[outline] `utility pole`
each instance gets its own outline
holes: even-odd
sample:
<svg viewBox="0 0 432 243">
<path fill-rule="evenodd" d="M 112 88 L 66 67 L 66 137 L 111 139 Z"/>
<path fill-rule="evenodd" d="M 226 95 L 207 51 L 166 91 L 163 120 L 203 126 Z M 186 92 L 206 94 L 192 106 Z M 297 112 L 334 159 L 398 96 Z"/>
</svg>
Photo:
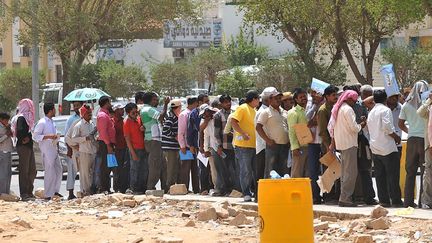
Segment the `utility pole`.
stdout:
<svg viewBox="0 0 432 243">
<path fill-rule="evenodd" d="M 39 57 L 38 36 L 37 25 L 36 14 L 38 5 L 37 4 L 37 0 L 33 0 L 32 3 L 32 8 L 33 12 L 32 21 L 33 26 L 32 27 L 32 82 L 32 99 L 34 104 L 35 110 L 35 118 L 37 121 L 40 117 L 39 116 L 39 110 L 40 112 L 39 105 Z"/>
</svg>

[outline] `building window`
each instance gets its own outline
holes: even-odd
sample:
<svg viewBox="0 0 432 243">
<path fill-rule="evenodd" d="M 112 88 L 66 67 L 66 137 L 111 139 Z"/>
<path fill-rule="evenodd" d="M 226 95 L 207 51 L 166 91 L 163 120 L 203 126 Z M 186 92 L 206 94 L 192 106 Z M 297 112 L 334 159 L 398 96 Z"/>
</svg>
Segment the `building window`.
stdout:
<svg viewBox="0 0 432 243">
<path fill-rule="evenodd" d="M 410 37 L 409 40 L 409 47 L 412 48 L 418 48 L 419 46 L 420 41 L 419 37 Z"/>
</svg>

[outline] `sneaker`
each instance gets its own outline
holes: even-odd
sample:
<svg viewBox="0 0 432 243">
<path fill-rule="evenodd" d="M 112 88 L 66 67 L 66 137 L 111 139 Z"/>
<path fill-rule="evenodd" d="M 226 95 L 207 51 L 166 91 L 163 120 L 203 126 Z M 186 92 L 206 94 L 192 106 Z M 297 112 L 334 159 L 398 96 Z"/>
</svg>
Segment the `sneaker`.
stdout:
<svg viewBox="0 0 432 243">
<path fill-rule="evenodd" d="M 134 193 L 131 189 L 127 189 L 125 192 L 125 194 L 129 195 L 133 195 Z"/>
<path fill-rule="evenodd" d="M 252 200 L 251 196 L 247 195 L 245 196 L 244 197 L 244 202 L 251 202 Z"/>
<path fill-rule="evenodd" d="M 432 207 L 429 205 L 423 203 L 422 205 L 422 209 L 431 209 Z"/>
</svg>

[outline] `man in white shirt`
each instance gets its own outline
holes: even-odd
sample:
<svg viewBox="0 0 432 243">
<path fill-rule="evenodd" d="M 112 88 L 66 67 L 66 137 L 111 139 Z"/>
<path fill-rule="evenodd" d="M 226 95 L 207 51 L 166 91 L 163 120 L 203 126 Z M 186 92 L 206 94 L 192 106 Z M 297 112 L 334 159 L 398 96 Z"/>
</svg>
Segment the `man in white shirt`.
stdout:
<svg viewBox="0 0 432 243">
<path fill-rule="evenodd" d="M 393 121 L 392 111 L 385 105 L 387 98 L 387 96 L 384 90 L 377 90 L 373 93 L 375 105 L 369 114 L 367 122 L 370 138 L 370 146 L 372 151 L 375 168 L 375 175 L 380 205 L 386 207 L 402 207 L 403 205 L 401 198 L 401 191 L 399 186 L 400 168 L 398 149 L 396 144 L 400 144 L 401 138 L 395 132 Z"/>
<path fill-rule="evenodd" d="M 63 197 L 59 192 L 61 183 L 62 175 L 62 168 L 59 157 L 58 152 L 58 138 L 56 128 L 54 123 L 52 119 L 55 115 L 55 107 L 53 103 L 44 103 L 44 109 L 45 117 L 39 120 L 39 121 L 35 128 L 33 135 L 34 140 L 39 143 L 40 150 L 41 150 L 44 169 L 44 194 L 45 199 L 50 200 L 55 196 Z"/>
<path fill-rule="evenodd" d="M 363 127 L 367 124 L 364 120 L 359 124 L 356 121 L 356 116 L 352 107 L 354 106 L 358 98 L 357 92 L 350 90 L 345 90 L 332 110 L 332 117 L 329 124 L 329 132 L 334 135 L 334 142 L 336 149 L 340 151 L 341 155 L 341 164 L 342 168 L 341 173 L 341 194 L 339 200 L 339 206 L 344 207 L 353 207 L 358 206 L 353 201 L 352 197 L 354 192 L 358 171 L 357 166 L 358 138 L 358 134 Z M 334 123 L 331 122 L 333 118 Z M 333 145 L 330 146 L 332 149 Z"/>
<path fill-rule="evenodd" d="M 84 196 L 90 195 L 93 178 L 92 176 L 93 174 L 94 165 L 97 151 L 96 142 L 94 135 L 95 126 L 91 119 L 92 117 L 92 112 L 91 108 L 87 105 L 83 105 L 80 109 L 80 113 L 82 118 L 73 128 L 72 137 L 72 141 L 79 145 L 79 154 L 80 158 L 78 167 L 80 172 L 80 187 L 81 191 Z"/>
</svg>

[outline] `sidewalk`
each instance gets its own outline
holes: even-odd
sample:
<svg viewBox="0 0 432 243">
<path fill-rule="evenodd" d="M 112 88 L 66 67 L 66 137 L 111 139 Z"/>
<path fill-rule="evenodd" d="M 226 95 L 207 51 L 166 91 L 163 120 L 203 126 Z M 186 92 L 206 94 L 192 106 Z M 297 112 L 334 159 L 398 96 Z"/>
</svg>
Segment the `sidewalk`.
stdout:
<svg viewBox="0 0 432 243">
<path fill-rule="evenodd" d="M 314 215 L 317 217 L 323 215 L 331 216 L 335 216 L 341 219 L 354 219 L 369 216 L 374 206 L 368 206 L 352 208 L 341 207 L 329 205 L 313 205 Z M 243 202 L 243 198 L 216 197 L 196 195 L 192 194 L 187 195 L 176 196 L 168 195 L 164 195 L 165 200 L 166 199 L 184 201 L 195 201 L 210 202 L 221 203 L 227 201 L 234 205 L 246 205 L 251 207 L 249 208 L 257 209 L 258 207 L 257 203 L 249 202 Z M 388 216 L 392 216 L 415 219 L 419 219 L 432 220 L 432 210 L 418 209 L 413 210 L 412 214 L 401 215 L 401 213 L 409 211 L 403 208 L 387 208 L 389 212 Z"/>
</svg>

